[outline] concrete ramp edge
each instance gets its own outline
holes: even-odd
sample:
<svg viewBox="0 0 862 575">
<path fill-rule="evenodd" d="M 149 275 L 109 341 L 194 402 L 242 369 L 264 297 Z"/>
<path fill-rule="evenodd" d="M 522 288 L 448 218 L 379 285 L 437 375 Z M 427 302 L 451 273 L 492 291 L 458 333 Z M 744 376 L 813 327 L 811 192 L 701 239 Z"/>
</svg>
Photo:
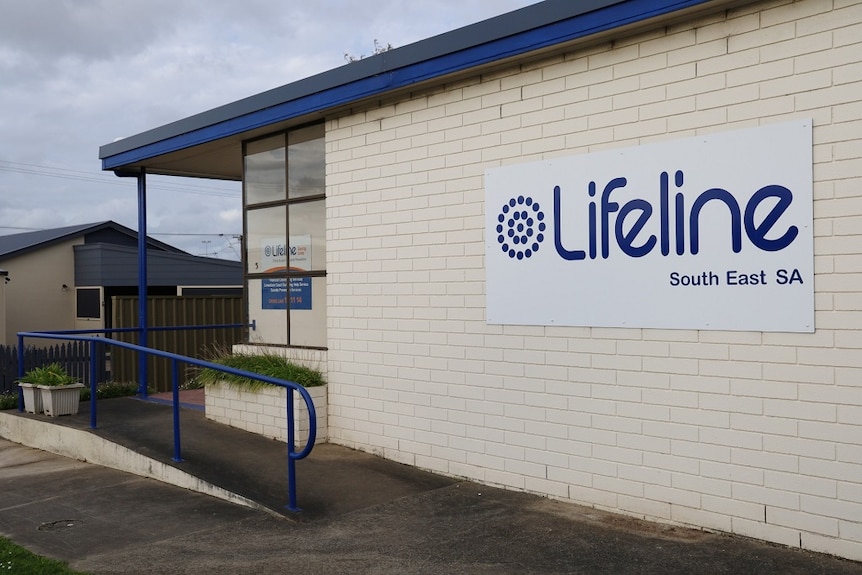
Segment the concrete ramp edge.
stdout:
<svg viewBox="0 0 862 575">
<path fill-rule="evenodd" d="M 5 413 L 0 413 L 0 437 L 16 443 L 58 455 L 130 473 L 208 495 L 239 505 L 263 511 L 280 518 L 284 516 L 252 500 L 202 480 L 175 467 L 143 455 L 89 432 Z"/>
</svg>

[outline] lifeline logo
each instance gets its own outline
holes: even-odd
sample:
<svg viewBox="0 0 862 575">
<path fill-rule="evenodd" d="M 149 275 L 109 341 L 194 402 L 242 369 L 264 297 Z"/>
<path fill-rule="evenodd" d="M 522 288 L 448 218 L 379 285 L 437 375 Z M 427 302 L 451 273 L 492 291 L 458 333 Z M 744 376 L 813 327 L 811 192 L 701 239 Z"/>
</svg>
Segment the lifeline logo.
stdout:
<svg viewBox="0 0 862 575">
<path fill-rule="evenodd" d="M 489 235 L 486 254 L 488 322 L 534 325 L 607 326 L 813 332 L 812 131 L 810 119 L 783 124 L 494 169 L 486 172 L 486 200 Z M 553 237 L 553 249 L 540 251 L 546 236 Z"/>
<path fill-rule="evenodd" d="M 767 238 L 793 201 L 792 191 L 781 185 L 767 185 L 756 191 L 745 205 L 744 214 L 735 196 L 723 188 L 712 188 L 697 194 L 687 214 L 686 195 L 680 191 L 675 194 L 673 224 L 672 228 L 668 172 L 660 174 L 659 211 L 660 233 L 648 235 L 637 245 L 641 232 L 656 210 L 648 200 L 641 198 L 632 199 L 622 205 L 610 199 L 613 191 L 627 187 L 626 177 L 617 177 L 605 185 L 599 199 L 588 203 L 589 250 L 569 250 L 563 247 L 561 240 L 561 186 L 554 186 L 554 206 L 555 246 L 559 255 L 566 260 L 596 259 L 599 255 L 598 246 L 599 238 L 601 242 L 600 258 L 607 259 L 611 252 L 611 214 L 617 213 L 613 229 L 616 248 L 630 257 L 641 257 L 649 255 L 659 243 L 661 256 L 669 256 L 672 238 L 677 256 L 686 254 L 686 223 L 688 223 L 688 254 L 699 254 L 700 248 L 701 214 L 709 202 L 715 201 L 722 204 L 728 209 L 730 218 L 730 242 L 733 253 L 740 253 L 743 248 L 743 222 L 746 237 L 753 246 L 764 251 L 778 251 L 788 247 L 798 235 L 798 227 L 790 224 L 778 238 Z M 676 188 L 682 188 L 685 174 L 679 169 L 675 174 Z M 596 182 L 590 181 L 588 186 L 590 199 L 597 196 Z M 756 214 L 763 204 L 765 213 L 758 219 Z M 633 222 L 626 228 L 627 219 Z"/>
<path fill-rule="evenodd" d="M 520 260 L 524 258 L 529 258 L 540 249 L 540 245 L 544 240 L 544 233 L 546 229 L 545 216 L 539 204 L 530 197 L 526 197 L 522 195 L 511 199 L 503 205 L 497 219 L 498 223 L 495 229 L 498 235 L 497 240 L 506 254 L 511 258 Z"/>
</svg>

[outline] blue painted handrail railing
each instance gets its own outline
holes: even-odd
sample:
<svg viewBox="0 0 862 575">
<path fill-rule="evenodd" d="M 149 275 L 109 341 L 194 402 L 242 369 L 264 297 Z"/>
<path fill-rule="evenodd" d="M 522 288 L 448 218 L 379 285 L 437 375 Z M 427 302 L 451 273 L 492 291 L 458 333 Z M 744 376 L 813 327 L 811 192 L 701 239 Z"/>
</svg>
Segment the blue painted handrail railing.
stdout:
<svg viewBox="0 0 862 575">
<path fill-rule="evenodd" d="M 297 505 L 295 462 L 308 456 L 312 451 L 316 438 L 316 413 L 311 396 L 305 388 L 294 382 L 282 380 L 189 357 L 101 337 L 80 335 L 68 332 L 18 332 L 18 377 L 24 377 L 24 338 L 57 339 L 90 342 L 90 428 L 97 429 L 97 361 L 96 344 L 105 344 L 125 348 L 145 354 L 166 358 L 172 361 L 172 372 L 174 451 L 173 460 L 181 463 L 178 368 L 180 362 L 260 381 L 277 386 L 286 388 L 287 456 L 288 478 L 288 504 L 286 508 L 292 511 L 302 511 Z M 298 392 L 305 403 L 309 414 L 309 436 L 306 444 L 300 452 L 295 451 L 294 397 L 292 391 Z M 19 411 L 23 411 L 23 392 L 19 389 Z"/>
<path fill-rule="evenodd" d="M 31 332 L 36 333 L 59 335 L 111 334 L 118 333 L 141 333 L 141 328 L 137 327 L 130 328 L 117 328 L 101 329 L 79 330 L 59 330 L 40 332 Z M 190 325 L 176 326 L 147 327 L 146 332 L 183 331 L 188 330 L 211 329 L 219 329 L 242 328 L 247 324 L 237 323 L 230 324 Z M 138 393 L 142 398 L 146 398 L 148 394 L 147 386 L 148 374 L 146 370 L 146 364 L 144 361 L 141 365 L 142 374 L 140 374 L 139 389 Z M 256 328 L 256 320 L 247 325 L 253 332 Z M 19 345 L 19 351 L 23 346 Z"/>
</svg>

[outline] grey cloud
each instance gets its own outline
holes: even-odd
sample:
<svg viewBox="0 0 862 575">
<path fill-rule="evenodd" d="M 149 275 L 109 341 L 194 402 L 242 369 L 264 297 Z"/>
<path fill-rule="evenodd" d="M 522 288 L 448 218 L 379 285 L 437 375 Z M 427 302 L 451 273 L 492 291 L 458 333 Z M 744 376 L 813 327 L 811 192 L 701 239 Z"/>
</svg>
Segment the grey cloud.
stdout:
<svg viewBox="0 0 862 575">
<path fill-rule="evenodd" d="M 11 48 L 35 60 L 75 57 L 86 59 L 105 59 L 134 53 L 172 28 L 171 19 L 165 17 L 171 4 L 163 1 L 138 2 L 102 0 L 0 0 L 0 13 L 4 14 L 0 22 L 0 46 Z"/>
<path fill-rule="evenodd" d="M 52 227 L 111 218 L 134 228 L 136 220 L 133 188 L 117 179 L 99 183 L 87 178 L 103 178 L 97 155 L 100 145 L 344 64 L 343 53 L 371 54 L 374 39 L 399 46 L 527 4 L 529 0 L 380 0 L 372 5 L 352 0 L 325 0 L 306 2 L 283 0 L 0 0 L 0 226 Z M 222 220 L 218 214 L 239 209 L 239 191 L 235 197 L 152 191 L 150 204 L 151 230 L 240 233 L 240 218 Z M 84 179 L 60 178 L 4 170 L 4 162 L 22 162 L 85 173 Z M 161 238 L 191 251 L 200 250 L 200 238 Z M 199 186 L 218 183 L 192 181 Z"/>
</svg>

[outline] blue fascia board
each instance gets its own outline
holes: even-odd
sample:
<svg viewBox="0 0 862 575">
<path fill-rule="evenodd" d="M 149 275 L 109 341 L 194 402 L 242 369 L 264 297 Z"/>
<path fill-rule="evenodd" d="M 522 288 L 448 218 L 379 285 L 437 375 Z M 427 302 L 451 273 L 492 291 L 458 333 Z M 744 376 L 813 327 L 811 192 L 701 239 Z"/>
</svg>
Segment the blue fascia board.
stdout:
<svg viewBox="0 0 862 575">
<path fill-rule="evenodd" d="M 112 170 L 165 154 L 225 138 L 294 118 L 333 108 L 451 74 L 618 28 L 707 3 L 714 0 L 628 0 L 623 2 L 459 51 L 391 70 L 287 101 L 264 109 L 225 120 L 205 127 L 103 158 L 102 164 L 103 170 Z"/>
</svg>

